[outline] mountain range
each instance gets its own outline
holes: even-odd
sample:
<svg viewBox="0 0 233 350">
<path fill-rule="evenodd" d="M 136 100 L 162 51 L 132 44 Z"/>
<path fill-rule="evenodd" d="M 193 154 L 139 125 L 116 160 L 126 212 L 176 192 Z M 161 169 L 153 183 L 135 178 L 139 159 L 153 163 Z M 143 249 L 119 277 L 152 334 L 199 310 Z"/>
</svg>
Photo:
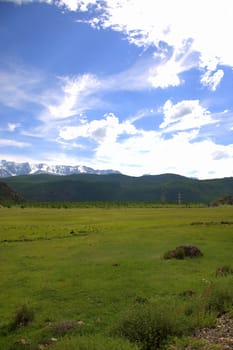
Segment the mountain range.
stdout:
<svg viewBox="0 0 233 350">
<path fill-rule="evenodd" d="M 3 182 L 9 186 L 13 197 L 17 195 L 21 198 L 30 201 L 58 202 L 71 201 L 138 201 L 168 203 L 199 203 L 210 204 L 226 196 L 232 199 L 233 191 L 233 177 L 218 179 L 204 180 L 200 180 L 175 174 L 147 175 L 137 177 L 127 176 L 113 170 L 96 170 L 83 166 L 61 166 L 57 165 L 51 166 L 44 164 L 16 163 L 2 160 L 0 163 L 0 176 Z M 3 184 L 3 193 L 6 189 Z"/>
<path fill-rule="evenodd" d="M 27 162 L 21 163 L 17 163 L 12 161 L 0 160 L 0 177 L 4 178 L 6 177 L 23 175 L 42 174 L 66 175 L 77 174 L 95 174 L 102 175 L 118 173 L 120 172 L 111 169 L 107 170 L 96 170 L 92 168 L 80 165 L 75 166 L 61 165 L 49 165 L 44 163 L 32 164 Z"/>
<path fill-rule="evenodd" d="M 228 195 L 233 195 L 233 177 L 220 179 L 208 180 L 197 180 L 174 174 L 149 175 L 138 177 L 133 177 L 120 174 L 97 175 L 95 174 L 77 174 L 62 176 L 47 174 L 39 174 L 35 175 L 13 176 L 3 179 L 7 184 L 22 197 L 29 201 L 52 202 L 58 202 L 71 201 L 75 202 L 94 201 L 122 201 L 135 202 L 137 201 L 167 203 L 198 203 L 211 204 L 221 198 Z"/>
</svg>

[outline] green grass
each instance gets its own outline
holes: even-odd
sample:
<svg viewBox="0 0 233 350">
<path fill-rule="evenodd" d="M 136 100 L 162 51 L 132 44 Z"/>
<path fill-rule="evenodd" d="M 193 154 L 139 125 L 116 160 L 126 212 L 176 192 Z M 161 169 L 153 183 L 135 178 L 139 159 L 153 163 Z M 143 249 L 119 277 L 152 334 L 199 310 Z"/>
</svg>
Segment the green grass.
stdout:
<svg viewBox="0 0 233 350">
<path fill-rule="evenodd" d="M 108 336 L 127 310 L 134 306 L 137 300 L 145 300 L 150 303 L 175 301 L 182 302 L 181 293 L 186 290 L 193 290 L 197 295 L 216 281 L 228 280 L 228 288 L 232 288 L 232 275 L 225 277 L 216 277 L 216 270 L 222 266 L 233 264 L 233 224 L 233 214 L 232 207 L 225 206 L 214 208 L 81 208 L 76 209 L 28 208 L 0 208 L 0 270 L 1 274 L 0 305 L 1 314 L 0 325 L 0 349 L 8 350 L 18 339 L 23 338 L 35 344 L 47 337 L 53 337 L 51 325 L 68 319 L 78 326 L 67 332 L 71 337 L 97 334 Z M 166 260 L 162 258 L 165 252 L 183 244 L 197 245 L 203 253 L 203 257 L 194 259 L 174 260 Z M 17 309 L 24 304 L 29 306 L 34 311 L 34 320 L 28 325 L 10 332 L 9 327 Z"/>
</svg>

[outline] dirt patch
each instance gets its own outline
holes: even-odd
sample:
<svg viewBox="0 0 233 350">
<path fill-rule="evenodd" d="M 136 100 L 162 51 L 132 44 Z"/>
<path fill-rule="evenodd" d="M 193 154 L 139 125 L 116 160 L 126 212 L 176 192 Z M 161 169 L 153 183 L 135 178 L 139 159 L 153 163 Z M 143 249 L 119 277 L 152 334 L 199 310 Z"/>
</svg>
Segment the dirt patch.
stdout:
<svg viewBox="0 0 233 350">
<path fill-rule="evenodd" d="M 228 314 L 225 314 L 220 317 L 217 320 L 216 324 L 214 328 L 205 328 L 198 330 L 197 329 L 194 333 L 194 337 L 205 341 L 207 345 L 217 345 L 223 350 L 232 350 L 233 348 L 233 317 Z"/>
</svg>

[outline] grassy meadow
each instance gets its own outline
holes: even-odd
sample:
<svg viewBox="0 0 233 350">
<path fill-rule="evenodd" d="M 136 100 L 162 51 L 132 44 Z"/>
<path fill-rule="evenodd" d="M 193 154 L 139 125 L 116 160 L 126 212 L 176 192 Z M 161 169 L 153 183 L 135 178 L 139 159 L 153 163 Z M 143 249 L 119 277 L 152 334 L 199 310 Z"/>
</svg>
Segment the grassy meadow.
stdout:
<svg viewBox="0 0 233 350">
<path fill-rule="evenodd" d="M 0 208 L 0 268 L 1 272 L 0 289 L 0 350 L 29 349 L 44 349 L 47 339 L 54 339 L 54 345 L 48 345 L 52 349 L 89 349 L 157 349 L 153 346 L 141 347 L 140 343 L 133 345 L 113 331 L 128 311 L 136 307 L 145 308 L 149 305 L 171 305 L 171 312 L 177 305 L 184 309 L 187 301 L 184 297 L 184 291 L 192 291 L 192 295 L 199 296 L 214 283 L 227 285 L 229 294 L 233 294 L 233 275 L 216 278 L 216 270 L 222 266 L 233 265 L 233 206 L 193 208 L 174 207 L 170 208 L 132 208 L 123 206 L 118 208 L 22 208 L 18 207 Z M 184 244 L 196 245 L 202 251 L 203 257 L 192 259 L 163 259 L 164 252 Z M 15 315 L 22 305 L 33 311 L 33 319 L 26 325 L 19 323 L 11 327 Z M 99 339 L 98 347 L 93 339 Z M 77 348 L 76 337 L 81 345 Z"/>
</svg>

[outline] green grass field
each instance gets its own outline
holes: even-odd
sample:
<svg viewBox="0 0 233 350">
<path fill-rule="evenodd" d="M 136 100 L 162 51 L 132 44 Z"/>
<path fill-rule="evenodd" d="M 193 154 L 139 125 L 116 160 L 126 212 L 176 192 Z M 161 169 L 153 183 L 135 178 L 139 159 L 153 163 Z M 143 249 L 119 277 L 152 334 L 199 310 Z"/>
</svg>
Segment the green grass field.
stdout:
<svg viewBox="0 0 233 350">
<path fill-rule="evenodd" d="M 233 265 L 233 208 L 229 206 L 212 208 L 108 208 L 74 208 L 70 209 L 34 208 L 0 208 L 0 268 L 1 272 L 0 305 L 1 314 L 0 323 L 0 350 L 27 349 L 14 344 L 20 339 L 24 339 L 33 344 L 37 344 L 43 339 L 50 336 L 50 326 L 69 320 L 78 326 L 68 332 L 73 336 L 89 336 L 108 337 L 124 312 L 130 308 L 139 300 L 145 300 L 151 303 L 178 302 L 183 291 L 190 290 L 199 293 L 210 284 L 217 279 L 215 275 L 216 269 L 224 265 Z M 183 244 L 191 244 L 199 247 L 203 253 L 202 258 L 179 260 L 163 260 L 164 252 Z M 32 323 L 25 327 L 9 330 L 9 326 L 17 309 L 24 304 L 28 305 L 34 312 L 35 317 Z M 227 279 L 233 294 L 233 281 L 231 275 Z M 121 349 L 120 343 L 116 347 L 107 345 L 106 349 Z M 62 335 L 55 333 L 58 346 Z M 72 349 L 64 346 L 58 349 Z M 129 346 L 122 349 L 134 349 Z"/>
</svg>

